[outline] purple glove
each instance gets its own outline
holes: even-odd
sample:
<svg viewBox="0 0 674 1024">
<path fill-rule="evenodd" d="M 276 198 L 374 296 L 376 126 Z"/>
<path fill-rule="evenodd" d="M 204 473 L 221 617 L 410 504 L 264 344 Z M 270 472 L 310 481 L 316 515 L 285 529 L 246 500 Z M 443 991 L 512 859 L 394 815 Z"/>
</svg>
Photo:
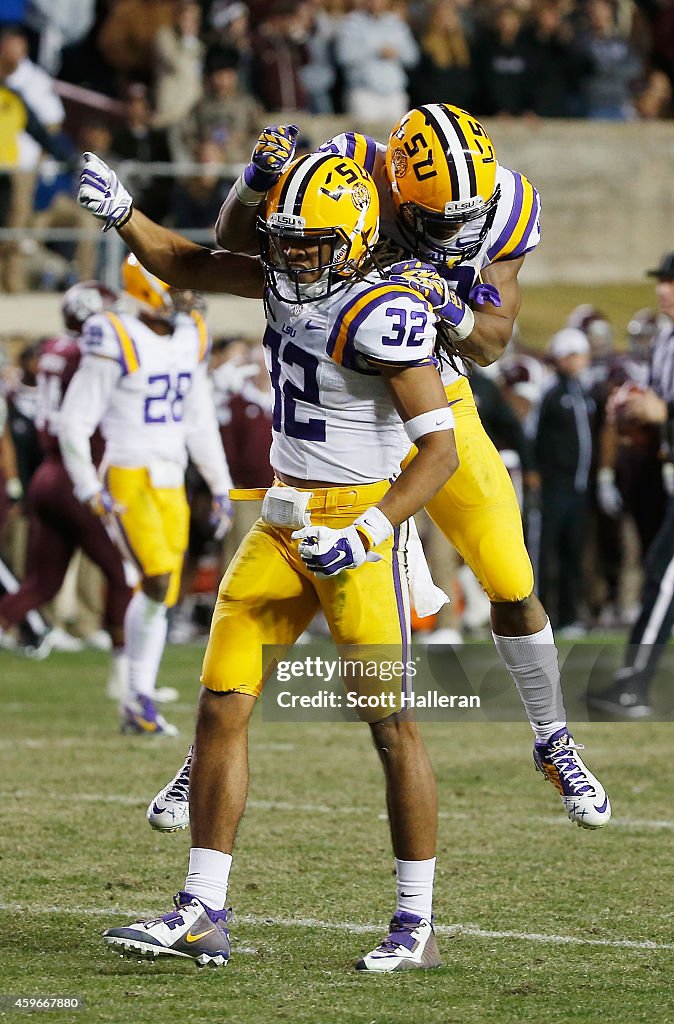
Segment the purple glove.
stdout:
<svg viewBox="0 0 674 1024">
<path fill-rule="evenodd" d="M 232 524 L 233 514 L 233 506 L 228 494 L 213 495 L 209 521 L 211 526 L 214 527 L 214 536 L 215 540 L 222 540 L 229 530 Z"/>
<path fill-rule="evenodd" d="M 269 126 L 263 129 L 251 157 L 251 161 L 244 170 L 243 176 L 246 186 L 256 192 L 265 193 L 274 185 L 293 158 L 299 129 L 296 125 Z"/>
<path fill-rule="evenodd" d="M 105 520 L 112 516 L 121 514 L 126 511 L 125 506 L 119 504 L 104 487 L 86 500 L 86 503 L 93 514 L 98 518 Z"/>
<path fill-rule="evenodd" d="M 496 307 L 500 307 L 502 304 L 501 298 L 497 288 L 492 285 L 484 283 L 479 283 L 471 289 L 468 300 L 478 306 L 482 306 L 488 302 Z"/>
</svg>

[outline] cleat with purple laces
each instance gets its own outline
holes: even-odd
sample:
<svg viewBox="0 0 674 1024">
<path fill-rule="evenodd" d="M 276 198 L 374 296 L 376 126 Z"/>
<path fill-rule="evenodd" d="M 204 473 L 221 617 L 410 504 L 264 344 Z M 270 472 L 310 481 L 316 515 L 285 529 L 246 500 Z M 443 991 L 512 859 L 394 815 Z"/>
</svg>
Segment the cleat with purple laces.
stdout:
<svg viewBox="0 0 674 1024">
<path fill-rule="evenodd" d="M 168 956 L 191 959 L 199 966 L 219 967 L 227 965 L 231 951 L 229 931 L 226 925 L 232 914 L 231 910 L 213 911 L 193 895 L 181 891 L 174 897 L 175 909 L 156 919 L 136 922 L 128 926 L 108 929 L 103 934 L 103 941 L 111 950 L 124 956 L 152 959 L 162 956 Z"/>
<path fill-rule="evenodd" d="M 178 731 L 176 727 L 168 723 L 157 710 L 151 698 L 143 695 L 137 695 L 126 700 L 121 709 L 121 733 L 161 736 L 178 736 Z"/>
<path fill-rule="evenodd" d="M 390 933 L 382 943 L 355 963 L 356 971 L 384 973 L 412 969 L 430 969 L 442 965 L 432 922 L 405 911 L 397 910 L 390 923 Z"/>
<path fill-rule="evenodd" d="M 191 745 L 184 762 L 179 771 L 169 783 L 156 795 L 147 808 L 147 820 L 152 828 L 161 832 L 174 832 L 186 828 L 189 824 L 189 781 L 193 749 Z"/>
<path fill-rule="evenodd" d="M 533 756 L 535 766 L 558 791 L 569 819 L 580 827 L 588 829 L 596 829 L 605 825 L 611 818 L 611 805 L 603 786 L 584 764 L 578 752 L 584 746 L 575 744 L 569 731 L 564 728 L 554 733 L 548 740 L 535 742 Z"/>
</svg>

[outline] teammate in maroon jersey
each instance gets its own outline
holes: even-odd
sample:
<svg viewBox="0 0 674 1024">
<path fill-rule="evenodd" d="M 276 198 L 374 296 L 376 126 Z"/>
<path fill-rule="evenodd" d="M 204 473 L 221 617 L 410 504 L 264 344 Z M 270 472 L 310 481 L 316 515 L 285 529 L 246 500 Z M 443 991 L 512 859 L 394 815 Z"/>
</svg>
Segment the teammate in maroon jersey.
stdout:
<svg viewBox="0 0 674 1024">
<path fill-rule="evenodd" d="M 0 629 L 5 630 L 22 622 L 30 610 L 40 607 L 53 598 L 61 587 L 73 554 L 79 547 L 102 570 L 107 582 L 104 624 L 112 640 L 117 674 L 123 673 L 122 659 L 124 614 L 131 595 L 120 554 L 99 519 L 75 497 L 70 479 L 63 464 L 58 441 L 58 421 L 62 399 L 81 359 L 77 338 L 85 319 L 109 307 L 116 301 L 116 294 L 97 281 L 77 283 L 64 296 L 62 307 L 66 334 L 43 341 L 38 364 L 38 405 L 36 419 L 43 460 L 32 478 L 27 494 L 29 525 L 25 577 L 19 589 L 0 598 Z"/>
</svg>

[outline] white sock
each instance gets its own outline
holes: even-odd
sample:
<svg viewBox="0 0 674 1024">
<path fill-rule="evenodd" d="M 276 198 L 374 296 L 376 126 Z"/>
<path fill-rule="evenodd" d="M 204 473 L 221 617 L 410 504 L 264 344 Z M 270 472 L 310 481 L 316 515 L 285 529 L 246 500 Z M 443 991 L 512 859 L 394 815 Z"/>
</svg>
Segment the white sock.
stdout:
<svg viewBox="0 0 674 1024">
<path fill-rule="evenodd" d="M 123 702 L 128 692 L 128 658 L 124 647 L 113 647 L 107 686 L 108 696 L 116 698 Z"/>
<path fill-rule="evenodd" d="M 557 649 L 549 619 L 546 626 L 540 631 L 531 635 L 516 637 L 505 637 L 492 634 L 496 648 L 516 684 L 522 702 L 537 740 L 547 740 L 552 734 L 566 725 L 566 713 L 563 699 Z"/>
<path fill-rule="evenodd" d="M 191 848 L 189 855 L 189 866 L 184 887 L 184 891 L 199 898 L 207 906 L 213 910 L 224 910 L 227 895 L 228 880 L 232 862 L 232 855 L 211 849 L 201 848 Z"/>
<path fill-rule="evenodd" d="M 397 909 L 422 917 L 430 921 L 432 914 L 434 877 L 436 858 L 426 860 L 412 861 L 396 859 L 397 895 Z"/>
<path fill-rule="evenodd" d="M 126 648 L 128 659 L 129 690 L 132 695 L 152 696 L 165 644 L 167 629 L 166 607 L 163 603 L 152 600 L 143 591 L 137 591 L 128 605 L 124 620 Z"/>
</svg>

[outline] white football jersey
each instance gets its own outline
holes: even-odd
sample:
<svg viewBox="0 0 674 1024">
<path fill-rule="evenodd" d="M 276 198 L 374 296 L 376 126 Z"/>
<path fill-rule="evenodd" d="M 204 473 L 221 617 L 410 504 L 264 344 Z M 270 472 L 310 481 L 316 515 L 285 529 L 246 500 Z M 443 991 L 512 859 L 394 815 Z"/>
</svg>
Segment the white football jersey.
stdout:
<svg viewBox="0 0 674 1024">
<path fill-rule="evenodd" d="M 200 337 L 199 324 L 189 316 L 179 313 L 173 333 L 160 336 L 133 315 L 103 313 L 91 317 L 85 324 L 81 342 L 83 361 L 89 356 L 109 358 L 119 365 L 118 384 L 112 392 L 100 423 L 100 428 L 106 443 L 106 462 L 118 466 L 136 467 L 147 465 L 154 459 L 177 461 L 184 468 L 187 463 L 185 439 L 185 405 L 196 376 L 205 373 L 203 364 L 207 351 L 207 337 Z"/>
<path fill-rule="evenodd" d="M 525 176 L 498 164 L 496 182 L 501 191 L 493 223 L 479 251 L 473 258 L 451 267 L 421 253 L 414 253 L 416 257 L 434 265 L 449 284 L 465 302 L 469 301 L 471 290 L 479 283 L 481 270 L 492 263 L 519 258 L 534 249 L 540 241 L 540 195 Z M 376 183 L 380 201 L 380 233 L 409 251 L 409 246 L 400 233 L 396 223 L 396 213 L 385 169 L 386 147 L 359 133 L 347 132 L 334 137 L 318 148 L 355 159 L 371 173 Z M 473 236 L 477 237 L 483 224 L 483 218 L 466 225 L 458 237 L 468 245 Z M 448 385 L 460 375 L 453 368 L 443 368 L 443 381 Z"/>
<path fill-rule="evenodd" d="M 273 433 L 270 461 L 275 471 L 300 479 L 310 479 L 337 484 L 365 484 L 395 476 L 410 445 L 378 367 L 384 365 L 415 366 L 433 363 L 436 318 L 429 303 L 411 288 L 372 278 L 340 291 L 326 299 L 299 305 L 267 295 L 268 323 L 264 338 L 265 357 L 274 390 Z"/>
<path fill-rule="evenodd" d="M 60 442 L 63 456 L 79 497 L 84 499 L 97 489 L 97 477 L 82 442 L 98 425 L 106 442 L 104 464 L 131 468 L 173 464 L 177 469 L 166 477 L 181 482 L 189 453 L 214 494 L 224 493 L 232 486 L 219 435 L 206 364 L 209 347 L 208 331 L 200 315 L 177 314 L 173 333 L 160 336 L 134 316 L 107 311 L 87 319 L 81 339 L 82 359 L 65 397 L 61 415 Z"/>
</svg>

